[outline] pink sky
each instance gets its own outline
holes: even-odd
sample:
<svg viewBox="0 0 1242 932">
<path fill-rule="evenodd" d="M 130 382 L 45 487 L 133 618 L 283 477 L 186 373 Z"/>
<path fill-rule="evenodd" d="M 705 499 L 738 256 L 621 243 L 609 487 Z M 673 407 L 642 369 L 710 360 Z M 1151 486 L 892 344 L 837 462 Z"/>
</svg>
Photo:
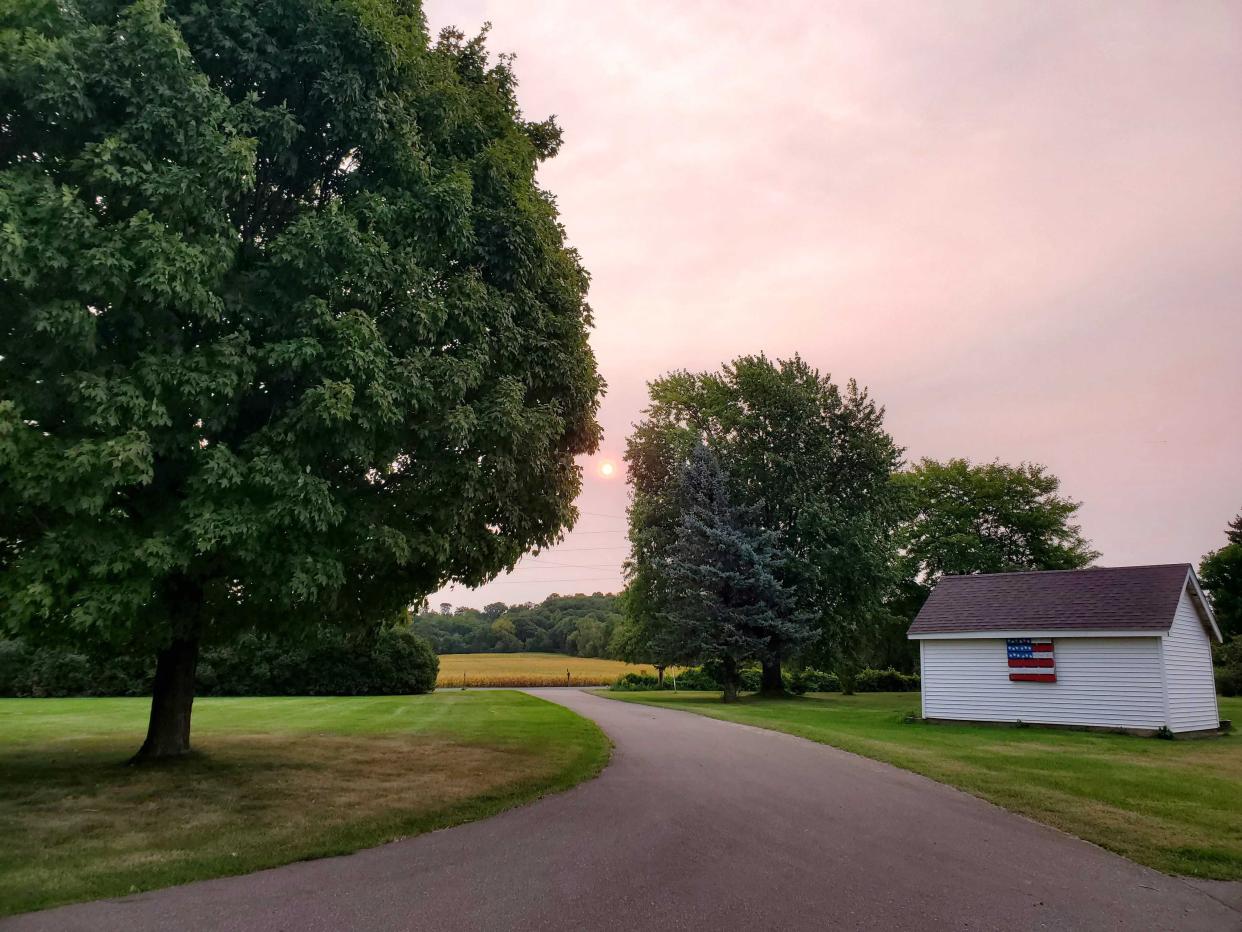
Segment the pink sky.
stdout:
<svg viewBox="0 0 1242 932">
<path fill-rule="evenodd" d="M 561 154 L 540 172 L 592 277 L 593 345 L 610 388 L 600 413 L 606 436 L 600 455 L 584 462 L 583 518 L 565 542 L 477 591 L 454 588 L 430 599 L 461 605 L 538 600 L 552 592 L 614 591 L 620 586 L 627 495 L 620 460 L 627 434 L 646 401 L 646 381 L 673 368 L 709 369 L 742 353 L 800 354 L 841 381 L 854 376 L 888 409 L 887 426 L 910 457 L 1042 462 L 1060 476 L 1105 564 L 1194 561 L 1223 542 L 1223 527 L 1242 505 L 1242 6 L 1231 3 L 965 3 L 600 3 L 427 0 L 431 28 L 454 24 L 469 32 L 492 20 L 491 49 L 516 53 L 521 105 L 530 119 L 555 113 L 566 134 Z M 610 480 L 597 473 L 604 458 L 620 467 Z"/>
</svg>

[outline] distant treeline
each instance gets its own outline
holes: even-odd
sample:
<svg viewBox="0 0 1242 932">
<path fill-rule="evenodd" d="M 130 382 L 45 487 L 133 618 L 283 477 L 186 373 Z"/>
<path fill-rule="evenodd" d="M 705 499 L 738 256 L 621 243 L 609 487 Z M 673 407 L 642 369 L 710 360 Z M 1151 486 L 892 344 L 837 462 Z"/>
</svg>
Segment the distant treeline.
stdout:
<svg viewBox="0 0 1242 932">
<path fill-rule="evenodd" d="M 596 593 L 591 595 L 551 595 L 541 602 L 510 605 L 500 602 L 488 604 L 482 610 L 441 604 L 437 610 L 427 609 L 414 616 L 412 631 L 427 640 L 438 654 L 487 652 L 508 653 L 527 651 L 556 653 L 595 658 L 616 658 L 617 652 L 613 640 L 621 615 L 616 595 Z"/>
</svg>

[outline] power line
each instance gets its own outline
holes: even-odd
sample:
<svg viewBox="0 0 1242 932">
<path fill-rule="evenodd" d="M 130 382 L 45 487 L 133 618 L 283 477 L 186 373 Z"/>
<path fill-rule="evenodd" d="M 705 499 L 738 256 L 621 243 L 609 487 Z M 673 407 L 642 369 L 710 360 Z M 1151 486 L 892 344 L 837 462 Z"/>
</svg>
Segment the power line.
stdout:
<svg viewBox="0 0 1242 932">
<path fill-rule="evenodd" d="M 617 546 L 574 548 L 567 548 L 563 549 L 555 546 L 544 548 L 542 552 L 550 552 L 555 551 L 559 553 L 584 552 L 625 549 L 629 549 L 628 545 L 615 545 Z"/>
<path fill-rule="evenodd" d="M 482 585 L 515 585 L 519 584 L 530 585 L 543 585 L 547 584 L 572 582 L 576 583 L 593 582 L 620 582 L 617 576 L 611 577 L 585 578 L 553 579 L 511 580 L 487 583 Z"/>
<path fill-rule="evenodd" d="M 541 562 L 538 564 L 520 564 L 519 566 L 530 569 L 570 567 L 575 568 L 612 568 L 620 565 L 619 563 L 613 562 L 601 564 L 579 564 L 552 562 Z"/>
</svg>

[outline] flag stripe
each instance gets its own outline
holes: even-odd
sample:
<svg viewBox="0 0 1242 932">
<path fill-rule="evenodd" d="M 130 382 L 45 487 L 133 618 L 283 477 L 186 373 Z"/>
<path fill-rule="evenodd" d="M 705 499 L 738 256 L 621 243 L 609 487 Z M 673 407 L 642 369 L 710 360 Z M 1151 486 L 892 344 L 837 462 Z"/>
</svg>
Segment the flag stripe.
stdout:
<svg viewBox="0 0 1242 932">
<path fill-rule="evenodd" d="M 1027 638 L 1006 639 L 1007 665 L 1009 669 L 1009 680 L 1017 682 L 1030 682 L 1053 683 L 1057 681 L 1053 641 L 1049 639 L 1036 640 Z"/>
</svg>

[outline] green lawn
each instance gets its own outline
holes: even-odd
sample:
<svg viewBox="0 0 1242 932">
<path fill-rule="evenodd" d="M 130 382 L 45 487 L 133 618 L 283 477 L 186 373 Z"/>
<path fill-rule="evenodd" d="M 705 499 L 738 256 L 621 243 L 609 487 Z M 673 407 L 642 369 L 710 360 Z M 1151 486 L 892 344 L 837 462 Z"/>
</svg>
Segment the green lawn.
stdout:
<svg viewBox="0 0 1242 932">
<path fill-rule="evenodd" d="M 138 699 L 4 699 L 0 707 L 0 916 L 80 900 L 120 895 L 203 878 L 241 873 L 292 861 L 342 853 L 485 816 L 552 791 L 564 789 L 600 771 L 609 756 L 609 741 L 594 724 L 562 707 L 517 692 L 442 692 L 416 697 L 204 699 L 194 705 L 195 754 L 183 761 L 138 768 L 123 766 L 144 734 L 148 703 Z"/>
<path fill-rule="evenodd" d="M 1165 872 L 1229 880 L 1242 880 L 1242 739 L 1232 735 L 1216 739 L 1169 741 L 1121 735 L 1048 729 L 902 723 L 907 713 L 918 715 L 920 701 L 918 693 L 841 695 L 830 694 L 783 700 L 746 699 L 736 705 L 722 705 L 718 693 L 603 693 L 614 699 L 658 705 L 791 733 L 920 773 L 1056 827 Z M 1221 715 L 1236 721 L 1242 718 L 1242 699 L 1221 699 Z"/>
</svg>

